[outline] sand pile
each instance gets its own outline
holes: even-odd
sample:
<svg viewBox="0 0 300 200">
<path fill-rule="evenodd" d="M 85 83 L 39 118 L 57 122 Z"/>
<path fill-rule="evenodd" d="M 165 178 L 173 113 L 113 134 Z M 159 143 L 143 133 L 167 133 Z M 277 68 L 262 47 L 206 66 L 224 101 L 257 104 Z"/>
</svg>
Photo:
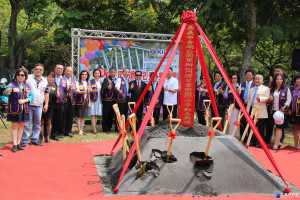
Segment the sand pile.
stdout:
<svg viewBox="0 0 300 200">
<path fill-rule="evenodd" d="M 272 194 L 284 191 L 284 186 L 279 177 L 275 176 L 263 168 L 241 143 L 235 138 L 216 131 L 216 136 L 213 140 L 210 148 L 209 155 L 213 160 L 211 164 L 203 166 L 197 165 L 196 160 L 203 156 L 205 151 L 208 140 L 207 135 L 209 128 L 201 125 L 196 125 L 191 128 L 187 128 L 179 126 L 176 139 L 173 142 L 171 163 L 166 163 L 164 160 L 168 146 L 167 139 L 167 135 L 170 131 L 169 125 L 169 121 L 167 120 L 154 127 L 151 127 L 146 130 L 140 142 L 142 160 L 147 162 L 147 170 L 140 178 L 136 180 L 136 169 L 137 159 L 135 155 L 132 160 L 128 169 L 119 187 L 119 193 L 113 194 L 112 190 L 118 182 L 123 165 L 122 162 L 122 153 L 120 149 L 114 156 L 96 156 L 94 159 L 101 181 L 103 189 L 105 195 L 139 194 L 183 194 L 213 196 L 224 194 L 224 195 L 235 194 Z M 300 191 L 299 189 L 292 187 L 293 192 Z"/>
</svg>

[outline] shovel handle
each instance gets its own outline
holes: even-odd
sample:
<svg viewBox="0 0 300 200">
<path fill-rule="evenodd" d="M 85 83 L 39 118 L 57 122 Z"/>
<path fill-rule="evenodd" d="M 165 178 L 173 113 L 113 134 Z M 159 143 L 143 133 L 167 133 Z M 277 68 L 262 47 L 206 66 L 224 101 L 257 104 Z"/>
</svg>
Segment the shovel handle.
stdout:
<svg viewBox="0 0 300 200">
<path fill-rule="evenodd" d="M 231 104 L 229 107 L 228 112 L 228 116 L 230 117 L 234 104 Z M 225 135 L 226 131 L 228 124 L 229 120 L 226 119 L 226 120 L 223 132 Z"/>
<path fill-rule="evenodd" d="M 131 113 L 132 113 L 132 109 L 131 106 L 132 104 L 134 108 L 136 104 L 135 102 L 128 102 L 128 106 Z"/>
<path fill-rule="evenodd" d="M 181 120 L 182 119 L 173 118 L 170 119 L 171 131 L 174 133 L 177 129 L 180 124 Z M 172 122 L 177 122 L 176 126 L 173 128 L 172 126 Z"/>
<path fill-rule="evenodd" d="M 239 124 L 241 119 L 243 116 L 243 114 L 241 110 L 240 111 L 239 116 L 237 122 L 238 120 L 238 124 Z M 233 132 L 232 133 L 232 137 L 234 137 L 237 127 L 238 126 L 235 126 Z"/>
<path fill-rule="evenodd" d="M 211 100 L 203 100 L 204 105 L 205 109 L 209 109 L 211 102 Z M 208 103 L 208 106 L 205 104 Z"/>
<path fill-rule="evenodd" d="M 119 109 L 118 104 L 115 104 L 112 106 L 114 111 L 115 111 L 118 122 L 119 121 L 121 117 Z"/>
<path fill-rule="evenodd" d="M 213 122 L 216 121 L 217 121 L 217 124 L 213 127 L 212 127 L 211 134 L 209 137 L 209 139 L 205 154 L 205 160 L 207 156 L 210 148 L 211 142 L 213 137 L 213 133 L 214 133 L 216 129 L 219 125 L 222 119 L 221 117 L 212 117 L 211 120 L 211 127 L 212 125 L 213 126 Z"/>
<path fill-rule="evenodd" d="M 171 137 L 170 142 L 168 147 L 167 156 L 167 164 L 169 161 L 169 159 L 172 146 L 173 139 Z"/>
<path fill-rule="evenodd" d="M 129 123 L 131 126 L 133 134 L 133 136 L 136 148 L 136 151 L 139 163 L 142 169 L 142 163 L 141 156 L 140 152 L 139 145 L 136 133 L 136 125 L 135 120 L 136 122 L 136 117 L 135 113 L 133 113 L 128 117 L 129 119 Z"/>
<path fill-rule="evenodd" d="M 254 121 L 256 122 L 258 118 L 258 116 L 260 112 L 260 107 L 257 107 L 255 111 L 254 110 L 255 115 L 254 113 L 255 117 Z M 248 138 L 246 145 L 246 148 L 248 148 L 253 134 L 253 130 L 251 130 L 251 131 Z"/>
<path fill-rule="evenodd" d="M 166 106 L 170 116 L 170 118 L 172 118 L 172 114 L 174 106 L 172 105 L 174 104 L 166 104 Z M 171 107 L 171 111 L 170 112 L 169 105 Z"/>
</svg>

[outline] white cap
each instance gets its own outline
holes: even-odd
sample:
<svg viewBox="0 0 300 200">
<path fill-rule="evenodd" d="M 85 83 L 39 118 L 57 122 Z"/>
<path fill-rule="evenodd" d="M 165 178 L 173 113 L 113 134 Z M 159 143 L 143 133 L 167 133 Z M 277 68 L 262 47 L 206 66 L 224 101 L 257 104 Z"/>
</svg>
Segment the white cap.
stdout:
<svg viewBox="0 0 300 200">
<path fill-rule="evenodd" d="M 275 122 L 275 124 L 280 125 L 282 125 L 284 122 L 284 113 L 280 111 L 276 111 L 273 115 L 273 118 Z"/>
<path fill-rule="evenodd" d="M 0 83 L 6 83 L 7 81 L 7 79 L 5 78 L 1 78 Z"/>
</svg>

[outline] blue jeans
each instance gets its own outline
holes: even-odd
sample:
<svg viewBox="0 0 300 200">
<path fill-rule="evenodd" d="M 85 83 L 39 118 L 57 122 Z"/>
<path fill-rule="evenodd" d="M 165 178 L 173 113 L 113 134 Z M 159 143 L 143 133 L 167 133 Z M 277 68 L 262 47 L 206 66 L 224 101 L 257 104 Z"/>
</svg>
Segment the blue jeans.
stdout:
<svg viewBox="0 0 300 200">
<path fill-rule="evenodd" d="M 29 119 L 25 124 L 23 131 L 22 140 L 22 144 L 28 144 L 29 142 L 30 131 L 30 127 L 31 123 L 33 124 L 32 129 L 32 133 L 31 140 L 32 142 L 36 142 L 39 140 L 39 136 L 41 129 L 41 118 L 42 114 L 43 106 L 38 107 L 32 106 L 30 108 L 29 115 Z"/>
</svg>

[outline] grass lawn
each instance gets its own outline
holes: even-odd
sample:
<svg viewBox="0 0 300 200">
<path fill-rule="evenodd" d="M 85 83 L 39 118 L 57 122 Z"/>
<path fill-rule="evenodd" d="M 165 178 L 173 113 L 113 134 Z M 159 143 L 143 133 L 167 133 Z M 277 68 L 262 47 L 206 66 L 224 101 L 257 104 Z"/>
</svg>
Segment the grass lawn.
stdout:
<svg viewBox="0 0 300 200">
<path fill-rule="evenodd" d="M 67 137 L 62 138 L 61 137 L 59 141 L 50 140 L 53 142 L 64 143 L 88 143 L 101 141 L 108 140 L 116 140 L 119 134 L 115 132 L 116 133 L 105 134 L 107 133 L 102 132 L 102 126 L 98 123 L 96 127 L 99 133 L 95 135 L 91 133 L 91 125 L 86 125 L 84 128 L 84 132 L 88 134 L 82 136 L 78 134 L 77 127 L 73 127 L 72 131 L 74 136 L 73 138 Z M 2 122 L 1 120 L 0 122 L 0 149 L 4 147 L 6 144 L 11 142 L 11 132 L 10 134 L 11 127 L 11 123 L 5 121 L 7 126 L 8 126 L 8 131 L 5 127 Z M 293 128 L 290 124 L 290 128 L 285 129 L 285 136 L 284 145 L 289 145 L 294 146 L 293 132 Z M 274 142 L 275 138 L 273 133 L 273 136 L 272 141 Z M 114 130 L 114 126 L 112 129 Z"/>
</svg>

